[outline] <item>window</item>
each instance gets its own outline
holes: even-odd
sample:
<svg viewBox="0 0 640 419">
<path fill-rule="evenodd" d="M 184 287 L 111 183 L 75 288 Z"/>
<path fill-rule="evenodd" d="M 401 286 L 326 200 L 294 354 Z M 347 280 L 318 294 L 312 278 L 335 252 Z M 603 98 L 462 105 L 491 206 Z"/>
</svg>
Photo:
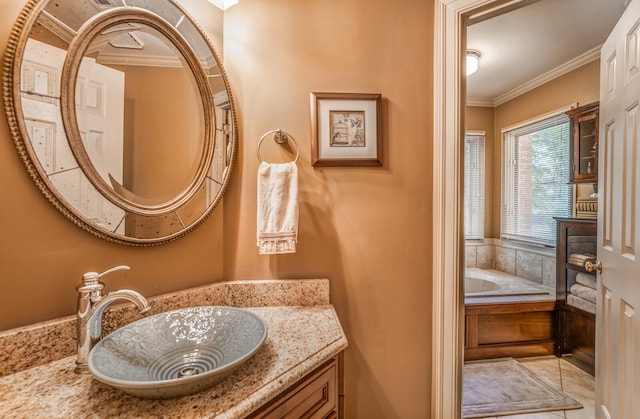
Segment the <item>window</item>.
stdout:
<svg viewBox="0 0 640 419">
<path fill-rule="evenodd" d="M 508 131 L 503 132 L 502 179 L 501 222 L 501 238 L 509 240 L 515 240 L 544 245 L 555 246 L 556 236 L 556 223 L 553 217 L 569 217 L 571 210 L 571 188 L 569 184 L 569 160 L 570 134 L 569 121 L 567 115 L 561 114 L 537 122 Z"/>
<path fill-rule="evenodd" d="M 468 133 L 465 137 L 464 184 L 464 233 L 465 239 L 480 239 L 484 238 L 485 181 L 485 138 L 484 133 Z"/>
</svg>

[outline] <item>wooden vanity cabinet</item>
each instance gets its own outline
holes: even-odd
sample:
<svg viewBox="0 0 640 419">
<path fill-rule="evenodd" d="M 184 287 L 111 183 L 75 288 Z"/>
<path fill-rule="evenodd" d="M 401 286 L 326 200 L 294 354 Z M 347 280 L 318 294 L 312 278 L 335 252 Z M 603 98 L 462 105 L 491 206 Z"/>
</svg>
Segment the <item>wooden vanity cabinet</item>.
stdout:
<svg viewBox="0 0 640 419">
<path fill-rule="evenodd" d="M 288 418 L 292 419 L 305 418 L 321 419 L 330 418 L 340 418 L 344 417 L 342 410 L 344 393 L 342 363 L 343 365 L 343 352 L 323 364 L 311 373 L 289 388 L 249 417 L 254 418 L 275 419 Z"/>
<path fill-rule="evenodd" d="M 598 136 L 599 124 L 598 120 L 599 112 L 599 102 L 596 102 L 565 112 L 570 119 L 571 138 L 570 147 L 570 183 L 597 183 L 598 169 L 597 165 L 598 157 Z"/>
</svg>

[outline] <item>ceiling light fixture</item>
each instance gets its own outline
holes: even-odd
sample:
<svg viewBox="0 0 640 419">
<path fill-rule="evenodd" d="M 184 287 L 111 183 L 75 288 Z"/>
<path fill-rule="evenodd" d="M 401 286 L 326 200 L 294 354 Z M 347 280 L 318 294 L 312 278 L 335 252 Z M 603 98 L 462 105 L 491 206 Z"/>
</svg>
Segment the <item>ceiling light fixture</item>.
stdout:
<svg viewBox="0 0 640 419">
<path fill-rule="evenodd" d="M 466 76 L 470 76 L 478 70 L 479 66 L 479 62 L 481 55 L 479 51 L 475 50 L 467 50 L 466 59 Z"/>
<path fill-rule="evenodd" d="M 209 2 L 213 4 L 217 7 L 223 10 L 225 10 L 239 2 L 239 0 L 208 0 Z"/>
</svg>

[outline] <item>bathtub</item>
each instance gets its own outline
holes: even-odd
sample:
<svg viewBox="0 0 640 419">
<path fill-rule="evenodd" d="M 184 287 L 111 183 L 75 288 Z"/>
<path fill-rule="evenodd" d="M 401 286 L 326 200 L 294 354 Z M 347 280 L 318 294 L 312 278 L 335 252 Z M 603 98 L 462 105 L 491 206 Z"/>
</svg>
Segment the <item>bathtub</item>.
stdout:
<svg viewBox="0 0 640 419">
<path fill-rule="evenodd" d="M 464 281 L 465 293 L 465 298 L 484 297 L 512 296 L 529 295 L 544 295 L 555 296 L 555 288 L 532 281 L 494 270 L 488 270 L 476 268 L 466 268 Z"/>
<path fill-rule="evenodd" d="M 555 288 L 498 271 L 473 268 L 465 268 L 465 310 L 464 357 L 465 361 L 472 360 L 511 357 L 524 357 L 550 355 L 554 353 Z"/>
</svg>

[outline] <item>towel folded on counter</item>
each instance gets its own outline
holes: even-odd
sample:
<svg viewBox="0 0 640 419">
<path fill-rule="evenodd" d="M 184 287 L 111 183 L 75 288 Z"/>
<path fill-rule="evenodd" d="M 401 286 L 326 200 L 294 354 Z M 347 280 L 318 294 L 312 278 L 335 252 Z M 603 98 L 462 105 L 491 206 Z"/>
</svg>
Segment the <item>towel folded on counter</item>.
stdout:
<svg viewBox="0 0 640 419">
<path fill-rule="evenodd" d="M 568 259 L 568 263 L 569 263 L 580 266 L 584 266 L 586 262 L 595 262 L 596 258 L 596 255 L 590 254 L 571 253 Z"/>
<path fill-rule="evenodd" d="M 593 289 L 597 289 L 597 282 L 596 275 L 592 274 L 584 273 L 578 273 L 576 277 L 576 281 L 577 283 Z"/>
<path fill-rule="evenodd" d="M 597 297 L 597 293 L 595 289 L 579 284 L 575 284 L 571 286 L 570 291 L 571 294 L 581 298 L 590 302 L 596 305 Z"/>
<path fill-rule="evenodd" d="M 298 174 L 295 162 L 281 164 L 262 162 L 258 168 L 257 191 L 257 245 L 259 249 L 259 254 L 271 254 L 296 253 L 298 222 Z"/>
<path fill-rule="evenodd" d="M 596 305 L 575 295 L 569 294 L 567 297 L 567 304 L 580 309 L 591 313 L 596 315 Z"/>
</svg>

